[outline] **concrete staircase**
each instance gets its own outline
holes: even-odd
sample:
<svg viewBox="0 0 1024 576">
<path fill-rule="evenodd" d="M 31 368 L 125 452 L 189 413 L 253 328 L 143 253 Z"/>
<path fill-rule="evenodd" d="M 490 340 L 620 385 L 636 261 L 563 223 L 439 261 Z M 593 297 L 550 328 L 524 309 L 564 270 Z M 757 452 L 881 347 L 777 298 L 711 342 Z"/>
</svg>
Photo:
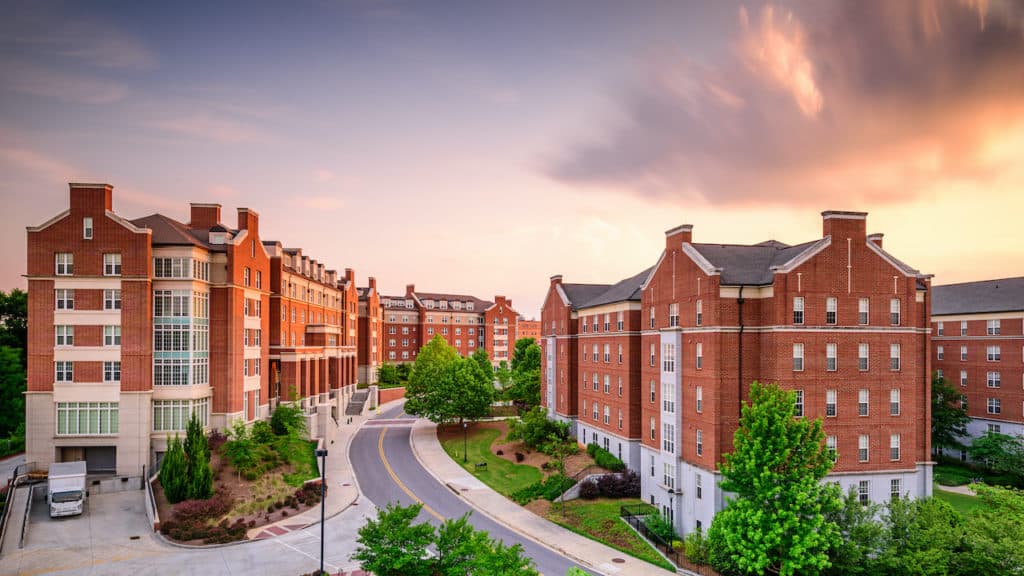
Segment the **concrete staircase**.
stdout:
<svg viewBox="0 0 1024 576">
<path fill-rule="evenodd" d="M 368 399 L 369 391 L 367 390 L 357 390 L 350 399 L 345 410 L 345 414 L 349 416 L 357 416 L 361 414 Z"/>
</svg>

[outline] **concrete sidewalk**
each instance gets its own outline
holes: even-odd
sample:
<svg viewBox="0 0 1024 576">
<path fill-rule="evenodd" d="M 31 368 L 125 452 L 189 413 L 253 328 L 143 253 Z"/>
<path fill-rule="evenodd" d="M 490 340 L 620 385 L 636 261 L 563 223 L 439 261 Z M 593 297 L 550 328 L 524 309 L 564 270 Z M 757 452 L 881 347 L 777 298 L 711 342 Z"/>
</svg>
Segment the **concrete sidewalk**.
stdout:
<svg viewBox="0 0 1024 576">
<path fill-rule="evenodd" d="M 375 411 L 367 409 L 361 415 L 351 416 L 352 422 L 347 423 L 350 416 L 346 416 L 339 422 L 337 440 L 333 445 L 326 446 L 328 452 L 325 471 L 327 483 L 327 494 L 324 514 L 326 518 L 330 518 L 344 511 L 357 502 L 361 494 L 356 481 L 349 458 L 349 447 L 355 434 L 365 421 L 376 415 Z M 291 531 L 295 531 L 320 522 L 321 514 L 321 507 L 317 506 L 298 514 L 273 523 L 248 530 L 247 535 L 250 540 L 267 538 L 281 535 Z"/>
<path fill-rule="evenodd" d="M 675 573 L 660 568 L 572 532 L 526 510 L 488 487 L 452 460 L 444 451 L 436 436 L 436 424 L 420 419 L 414 426 L 411 432 L 410 440 L 414 454 L 427 471 L 465 500 L 475 509 L 523 536 L 555 551 L 590 569 L 606 575 L 630 575 L 635 574 L 667 576 Z"/>
</svg>

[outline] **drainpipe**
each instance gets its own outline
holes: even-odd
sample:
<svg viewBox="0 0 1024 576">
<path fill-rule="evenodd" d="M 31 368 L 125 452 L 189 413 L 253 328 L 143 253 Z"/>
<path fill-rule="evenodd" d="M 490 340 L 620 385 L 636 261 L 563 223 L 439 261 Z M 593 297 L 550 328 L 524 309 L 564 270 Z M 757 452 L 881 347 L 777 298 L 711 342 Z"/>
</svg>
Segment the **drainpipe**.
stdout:
<svg viewBox="0 0 1024 576">
<path fill-rule="evenodd" d="M 737 301 L 738 306 L 739 328 L 738 355 L 738 376 L 737 380 L 738 392 L 738 416 L 742 416 L 742 399 L 743 377 L 742 371 L 743 367 L 743 336 L 744 332 L 743 309 L 744 300 L 743 295 L 744 286 L 742 284 L 739 289 L 739 293 Z"/>
</svg>

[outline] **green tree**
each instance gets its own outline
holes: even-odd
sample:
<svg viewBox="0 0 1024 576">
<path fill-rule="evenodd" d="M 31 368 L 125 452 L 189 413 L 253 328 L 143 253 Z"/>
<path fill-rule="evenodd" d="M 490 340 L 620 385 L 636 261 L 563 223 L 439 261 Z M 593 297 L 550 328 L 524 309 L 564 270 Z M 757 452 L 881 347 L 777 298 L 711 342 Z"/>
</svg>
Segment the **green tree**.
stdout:
<svg viewBox="0 0 1024 576">
<path fill-rule="evenodd" d="M 569 424 L 550 419 L 543 407 L 535 407 L 519 418 L 510 421 L 510 430 L 507 436 L 509 440 L 522 440 L 526 446 L 535 449 L 540 449 L 553 435 L 565 442 L 569 440 Z"/>
<path fill-rule="evenodd" d="M 159 476 L 165 495 L 170 503 L 174 504 L 188 498 L 189 487 L 188 482 L 186 455 L 181 441 L 176 434 L 168 443 L 168 448 L 162 461 Z"/>
<path fill-rule="evenodd" d="M 472 353 L 470 357 L 476 364 L 479 368 L 479 374 L 482 379 L 486 379 L 487 383 L 493 387 L 494 377 L 494 370 L 491 364 L 487 351 L 483 348 L 477 348 L 477 350 Z"/>
<path fill-rule="evenodd" d="M 522 338 L 517 340 L 514 345 L 514 349 L 511 364 L 511 370 L 516 371 L 525 369 L 528 370 L 535 368 L 540 369 L 540 358 L 538 353 L 535 360 L 536 364 L 533 364 L 534 360 L 533 356 L 528 356 L 527 352 L 530 347 L 536 345 L 535 338 Z"/>
<path fill-rule="evenodd" d="M 0 291 L 0 346 L 5 346 L 19 350 L 23 364 L 26 360 L 27 346 L 27 313 L 28 305 L 26 292 L 20 289 L 14 289 L 8 293 Z"/>
<path fill-rule="evenodd" d="M 436 547 L 437 553 L 434 570 L 435 574 L 447 576 L 461 576 L 474 573 L 473 568 L 480 553 L 490 548 L 490 543 L 485 532 L 478 532 L 468 523 L 468 513 L 455 520 L 449 519 L 443 522 L 437 531 L 436 540 Z"/>
<path fill-rule="evenodd" d="M 490 379 L 483 377 L 475 353 L 472 359 L 461 358 L 439 335 L 423 348 L 417 358 L 413 372 L 406 390 L 406 402 L 405 409 L 408 413 L 423 416 L 436 423 L 478 419 L 487 415 L 494 396 L 494 390 Z"/>
<path fill-rule="evenodd" d="M 717 567 L 732 562 L 741 572 L 755 574 L 770 573 L 785 576 L 800 574 L 817 574 L 829 565 L 829 549 L 839 537 L 838 527 L 825 516 L 840 506 L 839 488 L 833 484 L 821 482 L 834 464 L 826 447 L 820 419 L 812 421 L 794 417 L 795 395 L 773 384 L 766 386 L 753 382 L 749 403 L 744 403 L 739 427 L 734 436 L 734 452 L 724 455 L 721 467 L 723 490 L 737 494 L 715 518 L 709 531 L 713 565 Z"/>
<path fill-rule="evenodd" d="M 432 563 L 427 553 L 427 549 L 434 539 L 434 528 L 426 523 L 414 525 L 413 521 L 420 512 L 422 505 L 416 504 L 406 507 L 394 504 L 390 504 L 378 514 L 377 519 L 368 521 L 358 532 L 358 547 L 352 558 L 360 562 L 364 570 L 369 571 L 378 576 L 429 576 L 433 574 Z"/>
<path fill-rule="evenodd" d="M 300 405 L 301 397 L 293 402 L 281 402 L 275 409 L 271 417 L 270 424 L 274 434 L 280 436 L 292 436 L 299 437 L 305 435 L 306 429 L 306 418 Z M 294 390 L 290 397 L 296 397 Z"/>
<path fill-rule="evenodd" d="M 504 390 L 511 386 L 513 381 L 513 372 L 508 368 L 508 364 L 506 361 L 502 360 L 499 364 L 498 368 L 495 374 L 496 379 L 501 386 L 502 390 Z"/>
<path fill-rule="evenodd" d="M 953 569 L 954 561 L 962 547 L 964 535 L 961 516 L 947 503 L 937 498 L 921 499 L 905 499 L 897 498 L 889 502 L 886 515 L 882 549 L 876 560 L 878 567 L 877 573 L 894 576 L 942 576 L 956 573 Z"/>
<path fill-rule="evenodd" d="M 403 385 L 407 384 L 407 383 L 410 378 L 413 367 L 412 364 L 405 362 L 406 363 L 401 363 L 396 366 L 396 370 L 399 378 L 400 383 Z"/>
<path fill-rule="evenodd" d="M 967 518 L 965 525 L 965 550 L 955 558 L 961 574 L 1024 574 L 1024 491 L 980 485 L 974 487 L 983 505 L 974 510 Z"/>
<path fill-rule="evenodd" d="M 490 546 L 482 551 L 477 557 L 471 572 L 474 576 L 540 576 L 532 560 L 524 555 L 522 546 L 518 544 L 507 546 L 502 542 L 489 539 Z"/>
<path fill-rule="evenodd" d="M 540 405 L 540 372 L 541 350 L 532 338 L 524 338 L 516 342 L 515 356 L 513 358 L 512 385 L 506 392 L 506 397 L 518 406 L 528 409 Z"/>
<path fill-rule="evenodd" d="M 0 437 L 6 437 L 18 430 L 25 423 L 25 402 L 24 393 L 26 389 L 26 374 L 24 365 L 22 361 L 21 351 L 7 346 L 0 346 L 0 407 Z"/>
<path fill-rule="evenodd" d="M 874 561 L 881 549 L 883 537 L 883 525 L 878 519 L 881 507 L 875 503 L 861 504 L 857 491 L 852 487 L 842 502 L 842 506 L 826 515 L 827 520 L 838 526 L 841 538 L 834 541 L 829 553 L 831 564 L 823 573 L 838 576 L 852 576 L 873 574 L 875 569 Z"/>
<path fill-rule="evenodd" d="M 384 363 L 378 367 L 378 382 L 384 386 L 400 386 L 400 379 L 398 370 L 394 364 Z"/>
<path fill-rule="evenodd" d="M 984 462 L 993 472 L 1012 475 L 1018 483 L 1024 480 L 1024 440 L 1019 437 L 988 431 L 983 435 L 973 439 L 971 444 L 968 448 L 968 453 L 973 460 Z"/>
<path fill-rule="evenodd" d="M 186 436 L 183 447 L 187 462 L 187 483 L 188 499 L 206 499 L 213 495 L 213 477 L 210 465 L 210 452 L 207 438 L 199 421 L 194 411 L 188 423 Z"/>
<path fill-rule="evenodd" d="M 417 356 L 406 390 L 406 399 L 405 410 L 411 414 L 425 415 L 429 412 L 433 412 L 437 406 L 437 389 L 436 384 L 441 373 L 449 363 L 453 362 L 458 357 L 458 353 L 440 336 L 436 336 L 422 348 Z"/>
<path fill-rule="evenodd" d="M 940 378 L 937 372 L 933 375 L 932 384 L 932 447 L 940 449 L 944 448 L 959 449 L 963 447 L 962 439 L 967 433 L 966 425 L 970 420 L 966 408 L 966 397 L 947 382 L 944 378 Z"/>
</svg>

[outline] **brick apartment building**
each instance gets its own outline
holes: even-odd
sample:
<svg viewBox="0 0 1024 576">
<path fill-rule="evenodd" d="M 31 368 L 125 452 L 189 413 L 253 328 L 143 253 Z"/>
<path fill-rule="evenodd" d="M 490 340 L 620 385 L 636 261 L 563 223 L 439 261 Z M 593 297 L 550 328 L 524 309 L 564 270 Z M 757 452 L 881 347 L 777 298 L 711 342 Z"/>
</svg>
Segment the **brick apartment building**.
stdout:
<svg viewBox="0 0 1024 576">
<path fill-rule="evenodd" d="M 358 378 L 360 382 L 372 384 L 376 383 L 378 378 L 377 369 L 383 360 L 384 348 L 384 313 L 374 277 L 369 277 L 367 287 L 359 288 L 359 308 L 358 363 L 359 369 Z"/>
<path fill-rule="evenodd" d="M 837 450 L 837 461 L 831 477 L 846 489 L 854 487 L 865 500 L 886 501 L 894 494 L 917 496 L 931 495 L 931 469 L 929 443 L 930 372 L 929 338 L 930 276 L 918 273 L 883 250 L 881 235 L 866 235 L 866 213 L 824 211 L 822 238 L 791 247 L 773 240 L 752 246 L 692 243 L 692 226 L 684 225 L 666 232 L 666 247 L 654 267 L 643 276 L 640 289 L 639 381 L 624 383 L 625 389 L 639 391 L 639 414 L 623 414 L 626 422 L 639 418 L 641 445 L 638 464 L 626 461 L 641 473 L 643 498 L 662 509 L 684 533 L 709 524 L 714 514 L 725 505 L 717 464 L 731 448 L 742 399 L 748 398 L 751 381 L 774 382 L 798 393 L 798 415 L 823 419 L 828 444 Z M 578 438 L 585 421 L 591 427 L 588 443 L 594 436 L 593 401 L 600 402 L 598 424 L 604 425 L 603 389 L 604 336 L 616 361 L 617 345 L 612 336 L 594 335 L 607 325 L 594 300 L 609 286 L 564 284 L 555 276 L 542 313 L 542 329 L 549 344 L 544 355 L 543 401 L 556 418 L 575 420 Z M 594 397 L 592 369 L 599 373 L 599 395 Z M 598 340 L 598 362 L 594 364 L 592 340 Z M 615 316 L 609 316 L 608 328 L 617 327 Z"/>
<path fill-rule="evenodd" d="M 223 428 L 236 419 L 248 421 L 266 417 L 277 396 L 287 394 L 275 374 L 311 398 L 306 404 L 323 401 L 330 391 L 355 382 L 356 296 L 352 274 L 340 280 L 300 254 L 260 239 L 258 214 L 249 208 L 239 208 L 234 229 L 221 222 L 220 204 L 192 204 L 188 224 L 157 214 L 129 221 L 113 212 L 113 188 L 105 184 L 70 184 L 70 207 L 41 225 L 28 228 L 29 339 L 26 405 L 26 459 L 44 465 L 57 461 L 86 460 L 91 471 L 138 477 L 166 448 L 166 436 L 183 432 L 192 412 L 208 427 Z"/>
<path fill-rule="evenodd" d="M 513 340 L 513 347 L 515 341 L 526 338 L 533 338 L 539 345 L 541 342 L 541 337 L 540 320 L 528 320 L 522 317 L 517 319 L 517 332 L 516 336 Z"/>
<path fill-rule="evenodd" d="M 384 361 L 394 363 L 413 362 L 420 348 L 439 334 L 463 356 L 468 356 L 481 348 L 485 349 L 495 367 L 503 360 L 510 362 L 519 315 L 512 307 L 511 301 L 502 296 L 496 296 L 494 302 L 486 301 L 473 296 L 454 294 L 417 292 L 414 285 L 409 284 L 404 296 L 381 296 L 381 305 L 384 311 Z"/>
<path fill-rule="evenodd" d="M 967 396 L 967 410 L 972 419 L 968 426 L 969 437 L 981 436 L 988 430 L 1013 435 L 1024 435 L 1024 277 L 1000 279 L 938 286 L 933 287 L 932 319 L 932 363 L 938 373 Z"/>
</svg>

